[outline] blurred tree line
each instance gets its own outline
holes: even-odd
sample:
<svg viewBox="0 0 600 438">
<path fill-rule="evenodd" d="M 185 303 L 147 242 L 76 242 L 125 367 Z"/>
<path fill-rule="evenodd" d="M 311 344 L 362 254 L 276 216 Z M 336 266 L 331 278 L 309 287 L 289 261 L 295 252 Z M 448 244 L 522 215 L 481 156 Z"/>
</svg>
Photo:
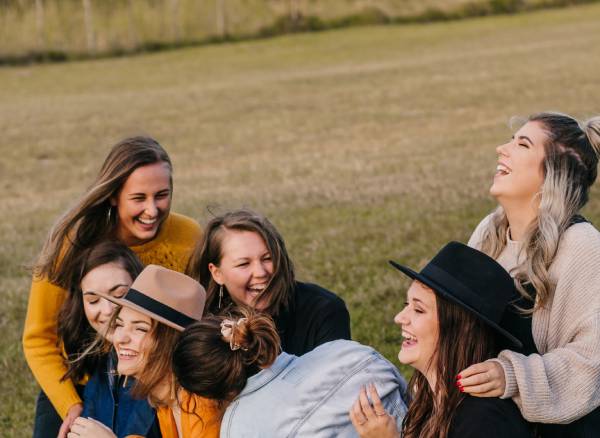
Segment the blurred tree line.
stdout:
<svg viewBox="0 0 600 438">
<path fill-rule="evenodd" d="M 0 63 L 15 60 L 67 59 L 73 57 L 118 54 L 205 42 L 271 35 L 298 30 L 316 30 L 347 25 L 409 21 L 428 21 L 494 13 L 517 12 L 524 9 L 587 2 L 596 0 L 0 0 Z"/>
</svg>

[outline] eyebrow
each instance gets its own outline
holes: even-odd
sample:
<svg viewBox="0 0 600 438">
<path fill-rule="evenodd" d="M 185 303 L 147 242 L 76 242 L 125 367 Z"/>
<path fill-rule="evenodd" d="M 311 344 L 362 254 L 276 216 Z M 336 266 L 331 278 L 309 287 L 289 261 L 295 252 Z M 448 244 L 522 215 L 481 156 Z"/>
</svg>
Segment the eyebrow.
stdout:
<svg viewBox="0 0 600 438">
<path fill-rule="evenodd" d="M 121 287 L 125 287 L 129 288 L 130 286 L 127 284 L 117 284 L 107 291 L 110 293 Z M 85 291 L 84 290 L 83 295 L 99 295 L 94 291 Z"/>
<path fill-rule="evenodd" d="M 130 193 L 127 195 L 132 197 L 135 196 L 145 196 L 146 194 L 147 193 L 139 192 L 133 192 L 135 193 Z M 169 188 L 164 188 L 166 189 L 162 189 L 154 193 L 157 194 L 161 194 L 166 192 L 170 192 L 172 190 Z"/>
<path fill-rule="evenodd" d="M 132 324 L 141 324 L 152 325 L 149 322 L 141 320 L 134 320 L 136 321 L 131 321 Z"/>
<path fill-rule="evenodd" d="M 417 302 L 426 307 L 428 307 L 428 305 L 421 300 L 417 298 L 412 298 L 411 301 Z"/>
<path fill-rule="evenodd" d="M 529 137 L 522 135 L 518 137 L 519 140 L 524 139 L 528 141 L 529 143 L 533 145 L 533 142 L 532 141 Z"/>
</svg>

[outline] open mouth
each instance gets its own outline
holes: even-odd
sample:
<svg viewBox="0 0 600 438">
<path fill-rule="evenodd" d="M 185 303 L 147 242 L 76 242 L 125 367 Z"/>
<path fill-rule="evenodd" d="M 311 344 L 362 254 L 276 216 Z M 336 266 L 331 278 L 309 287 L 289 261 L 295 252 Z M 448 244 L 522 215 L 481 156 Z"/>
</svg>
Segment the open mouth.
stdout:
<svg viewBox="0 0 600 438">
<path fill-rule="evenodd" d="M 512 172 L 510 168 L 504 164 L 502 163 L 498 163 L 496 169 L 496 176 L 504 176 L 508 175 Z"/>
<path fill-rule="evenodd" d="M 418 343 L 417 338 L 413 335 L 407 332 L 403 331 L 402 336 L 403 340 L 402 345 L 403 348 L 409 348 L 417 344 Z"/>
<path fill-rule="evenodd" d="M 155 228 L 158 223 L 159 218 L 158 216 L 153 218 L 148 218 L 136 217 L 135 220 L 138 224 L 142 228 L 146 230 L 151 230 Z"/>
<path fill-rule="evenodd" d="M 267 283 L 262 283 L 260 284 L 256 284 L 250 285 L 246 288 L 246 292 L 253 297 L 257 297 L 261 295 L 266 289 L 267 287 Z"/>
<path fill-rule="evenodd" d="M 138 353 L 132 350 L 128 349 L 121 349 L 119 350 L 118 351 L 118 360 L 121 361 L 130 361 L 138 357 Z"/>
</svg>

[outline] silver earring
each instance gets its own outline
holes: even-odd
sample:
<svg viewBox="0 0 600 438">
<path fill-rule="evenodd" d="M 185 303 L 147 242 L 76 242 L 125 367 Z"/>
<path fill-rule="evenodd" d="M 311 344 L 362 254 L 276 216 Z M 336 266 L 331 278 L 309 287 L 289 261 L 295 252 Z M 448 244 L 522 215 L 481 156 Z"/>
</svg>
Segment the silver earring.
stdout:
<svg viewBox="0 0 600 438">
<path fill-rule="evenodd" d="M 107 226 L 109 226 L 111 225 L 111 220 L 112 206 L 109 206 L 109 207 L 107 215 L 107 222 L 106 220 Z"/>
<path fill-rule="evenodd" d="M 220 285 L 219 292 L 219 296 L 218 309 L 222 308 L 221 307 L 223 294 L 223 285 Z"/>
</svg>

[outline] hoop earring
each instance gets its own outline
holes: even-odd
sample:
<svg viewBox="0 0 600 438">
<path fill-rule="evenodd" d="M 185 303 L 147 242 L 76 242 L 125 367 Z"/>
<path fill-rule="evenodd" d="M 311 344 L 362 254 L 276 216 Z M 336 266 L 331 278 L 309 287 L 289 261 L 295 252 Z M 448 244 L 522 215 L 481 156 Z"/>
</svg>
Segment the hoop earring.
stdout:
<svg viewBox="0 0 600 438">
<path fill-rule="evenodd" d="M 223 285 L 220 285 L 219 290 L 219 294 L 218 309 L 221 309 L 222 300 L 223 296 Z"/>
<path fill-rule="evenodd" d="M 106 224 L 110 227 L 111 223 L 111 215 L 113 207 L 111 206 L 110 205 L 107 214 Z"/>
</svg>

